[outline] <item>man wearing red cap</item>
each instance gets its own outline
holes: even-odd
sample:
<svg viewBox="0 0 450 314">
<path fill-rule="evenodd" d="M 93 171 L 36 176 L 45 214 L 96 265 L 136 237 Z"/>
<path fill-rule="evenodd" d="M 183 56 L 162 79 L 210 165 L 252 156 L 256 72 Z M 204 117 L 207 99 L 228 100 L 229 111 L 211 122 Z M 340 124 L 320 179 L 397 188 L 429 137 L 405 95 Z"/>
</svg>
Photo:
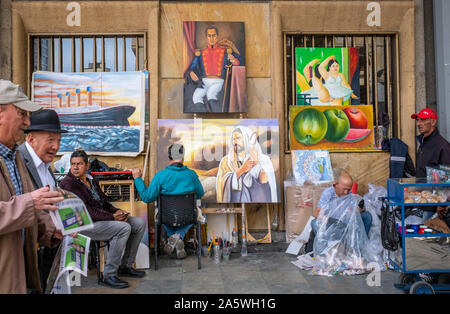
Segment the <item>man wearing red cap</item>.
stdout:
<svg viewBox="0 0 450 314">
<path fill-rule="evenodd" d="M 438 165 L 450 165 L 450 145 L 448 141 L 441 136 L 436 126 L 437 124 L 437 115 L 434 110 L 427 108 L 422 110 L 417 114 L 411 115 L 411 118 L 416 120 L 416 124 L 420 133 L 416 138 L 420 145 L 416 155 L 416 178 L 426 178 L 426 167 L 438 167 Z"/>
</svg>

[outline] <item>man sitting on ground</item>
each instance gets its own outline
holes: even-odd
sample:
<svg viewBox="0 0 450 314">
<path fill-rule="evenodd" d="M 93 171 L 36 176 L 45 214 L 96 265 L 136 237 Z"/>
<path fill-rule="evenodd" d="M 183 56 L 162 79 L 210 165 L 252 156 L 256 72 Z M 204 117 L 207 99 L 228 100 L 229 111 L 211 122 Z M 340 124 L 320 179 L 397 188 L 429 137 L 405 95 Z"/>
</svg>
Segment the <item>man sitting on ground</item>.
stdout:
<svg viewBox="0 0 450 314">
<path fill-rule="evenodd" d="M 133 176 L 135 180 L 135 186 L 142 200 L 147 203 L 155 201 L 159 194 L 172 195 L 185 194 L 191 192 L 195 192 L 198 200 L 204 195 L 204 191 L 197 174 L 192 170 L 183 165 L 184 157 L 184 147 L 180 144 L 172 144 L 168 150 L 168 156 L 170 163 L 165 169 L 160 171 L 155 176 L 147 189 L 141 177 L 142 173 L 141 169 L 133 169 Z M 192 224 L 175 228 L 163 225 L 167 233 L 168 239 L 167 243 L 163 249 L 169 256 L 176 247 L 177 258 L 181 259 L 186 257 L 186 253 L 184 249 L 184 238 L 188 230 L 191 228 Z"/>
<path fill-rule="evenodd" d="M 322 194 L 318 204 L 313 214 L 316 219 L 311 221 L 311 228 L 312 228 L 306 249 L 306 253 L 313 251 L 314 239 L 318 230 L 318 225 L 317 225 L 319 214 L 322 208 L 333 201 L 350 193 L 353 185 L 353 180 L 349 173 L 345 171 L 341 170 L 337 170 L 335 173 L 336 182 L 332 186 L 324 190 Z M 359 210 L 364 226 L 367 235 L 368 237 L 370 229 L 372 222 L 372 218 L 371 214 L 362 207 Z M 330 217 L 327 223 L 335 223 L 337 220 Z"/>
<path fill-rule="evenodd" d="M 145 221 L 137 217 L 129 217 L 128 213 L 115 207 L 108 202 L 107 198 L 96 181 L 86 172 L 89 168 L 88 156 L 84 151 L 80 150 L 72 153 L 70 160 L 71 166 L 69 173 L 60 184 L 61 188 L 74 193 L 83 201 L 94 223 L 94 228 L 79 232 L 85 235 L 96 241 L 109 241 L 109 247 L 107 260 L 104 268 L 103 277 L 101 284 L 113 288 L 124 288 L 128 287 L 128 283 L 117 278 L 116 273 L 120 276 L 124 276 L 141 278 L 146 275 L 144 271 L 138 271 L 132 268 L 132 264 L 134 263 L 139 245 L 144 234 L 146 225 Z"/>
</svg>

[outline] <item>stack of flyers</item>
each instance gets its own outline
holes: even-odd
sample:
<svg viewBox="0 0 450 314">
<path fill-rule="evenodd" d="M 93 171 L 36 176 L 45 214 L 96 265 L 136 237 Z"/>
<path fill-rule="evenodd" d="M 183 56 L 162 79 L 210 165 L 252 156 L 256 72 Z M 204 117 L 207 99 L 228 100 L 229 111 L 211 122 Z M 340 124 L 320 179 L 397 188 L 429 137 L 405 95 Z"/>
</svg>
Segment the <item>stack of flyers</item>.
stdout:
<svg viewBox="0 0 450 314">
<path fill-rule="evenodd" d="M 80 199 L 74 194 L 65 190 L 56 187 L 55 189 L 61 192 L 64 198 L 64 200 L 56 204 L 60 208 L 55 211 L 50 211 L 50 214 L 55 225 L 58 229 L 62 230 L 62 234 L 65 235 L 72 234 L 84 230 L 88 229 L 93 228 L 93 222 L 85 205 L 81 199 Z"/>
<path fill-rule="evenodd" d="M 79 234 L 75 237 L 69 236 L 65 236 L 59 248 L 55 258 L 47 281 L 46 294 L 71 294 L 71 286 L 70 271 L 75 272 L 86 277 L 87 273 L 88 256 L 91 238 Z"/>
</svg>

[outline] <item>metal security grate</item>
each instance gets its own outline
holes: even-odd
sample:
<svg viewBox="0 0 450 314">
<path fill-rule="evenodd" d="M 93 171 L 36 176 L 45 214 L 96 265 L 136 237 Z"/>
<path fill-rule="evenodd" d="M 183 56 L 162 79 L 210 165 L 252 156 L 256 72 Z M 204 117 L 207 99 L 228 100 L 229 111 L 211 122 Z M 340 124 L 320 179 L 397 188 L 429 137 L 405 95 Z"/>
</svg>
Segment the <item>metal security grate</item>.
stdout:
<svg viewBox="0 0 450 314">
<path fill-rule="evenodd" d="M 100 72 L 137 71 L 146 69 L 146 47 L 145 34 L 128 34 L 112 35 L 108 34 L 82 35 L 62 35 L 54 34 L 48 35 L 30 34 L 31 64 L 31 73 L 38 70 L 60 72 Z"/>
</svg>

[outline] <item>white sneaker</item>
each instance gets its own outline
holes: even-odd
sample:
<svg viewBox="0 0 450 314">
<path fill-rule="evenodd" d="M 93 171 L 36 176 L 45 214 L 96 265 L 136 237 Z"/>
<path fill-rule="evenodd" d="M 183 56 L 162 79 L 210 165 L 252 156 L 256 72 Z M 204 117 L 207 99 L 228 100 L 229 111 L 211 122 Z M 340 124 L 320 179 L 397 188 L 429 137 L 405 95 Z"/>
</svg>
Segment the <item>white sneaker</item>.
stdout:
<svg viewBox="0 0 450 314">
<path fill-rule="evenodd" d="M 184 241 L 180 239 L 179 238 L 176 244 L 176 248 L 177 256 L 178 259 L 184 259 L 187 255 L 187 254 L 184 248 Z"/>
<path fill-rule="evenodd" d="M 168 238 L 167 243 L 164 247 L 164 252 L 168 255 L 170 255 L 173 251 L 174 250 L 176 245 L 180 238 L 179 239 L 179 234 L 174 234 Z"/>
</svg>

